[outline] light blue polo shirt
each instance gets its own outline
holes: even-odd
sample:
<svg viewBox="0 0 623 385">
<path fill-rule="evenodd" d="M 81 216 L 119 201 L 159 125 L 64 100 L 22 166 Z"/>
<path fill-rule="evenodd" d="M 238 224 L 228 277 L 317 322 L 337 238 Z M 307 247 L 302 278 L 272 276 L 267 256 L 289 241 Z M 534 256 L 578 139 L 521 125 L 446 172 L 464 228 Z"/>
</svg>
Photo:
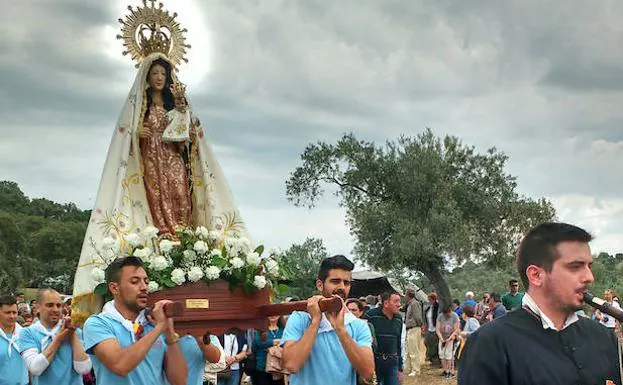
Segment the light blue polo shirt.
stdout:
<svg viewBox="0 0 623 385">
<path fill-rule="evenodd" d="M 27 385 L 29 381 L 28 372 L 25 363 L 22 358 L 19 350 L 12 346 L 12 350 L 9 358 L 9 342 L 3 338 L 0 338 L 0 384 L 5 385 Z M 12 339 L 12 334 L 7 333 L 7 338 Z"/>
<path fill-rule="evenodd" d="M 203 385 L 203 376 L 205 369 L 205 365 L 206 361 L 204 355 L 197 342 L 194 336 L 190 335 L 182 336 L 178 343 L 179 347 L 183 354 L 188 370 L 187 385 Z M 216 336 L 210 335 L 210 343 L 216 346 L 221 346 Z M 168 380 L 166 385 L 169 385 Z"/>
<path fill-rule="evenodd" d="M 116 339 L 122 348 L 126 348 L 133 344 L 132 333 L 123 327 L 121 323 L 108 314 L 98 314 L 88 318 L 84 326 L 84 343 L 86 351 L 91 357 L 95 373 L 96 380 L 98 385 L 122 385 L 165 384 L 165 373 L 163 367 L 164 359 L 167 348 L 164 337 L 161 335 L 151 347 L 144 360 L 131 371 L 125 378 L 117 375 L 106 367 L 95 355 L 93 349 L 97 344 L 109 339 Z M 144 325 L 144 334 L 148 333 L 155 328 L 148 323 Z"/>
<path fill-rule="evenodd" d="M 294 385 L 327 385 L 327 383 L 345 385 L 356 385 L 356 373 L 343 348 L 335 331 L 331 330 L 317 334 L 315 341 L 308 359 L 299 371 L 289 376 L 289 384 Z M 296 341 L 300 340 L 311 322 L 311 318 L 307 312 L 293 312 L 288 319 L 281 341 L 282 346 L 288 341 Z M 369 328 L 363 320 L 356 319 L 346 325 L 346 329 L 355 342 L 357 346 L 371 347 L 372 339 Z"/>
<path fill-rule="evenodd" d="M 67 339 L 57 351 L 52 361 L 40 376 L 32 376 L 32 385 L 57 385 L 61 384 L 74 385 L 83 385 L 82 375 L 75 371 L 73 367 L 73 350 L 71 346 L 71 342 Z M 17 342 L 21 352 L 34 348 L 40 353 L 44 350 L 42 346 L 42 342 L 46 335 L 33 325 L 22 330 Z M 82 341 L 82 330 L 76 329 L 75 333 Z M 43 326 L 39 323 L 36 324 Z"/>
</svg>

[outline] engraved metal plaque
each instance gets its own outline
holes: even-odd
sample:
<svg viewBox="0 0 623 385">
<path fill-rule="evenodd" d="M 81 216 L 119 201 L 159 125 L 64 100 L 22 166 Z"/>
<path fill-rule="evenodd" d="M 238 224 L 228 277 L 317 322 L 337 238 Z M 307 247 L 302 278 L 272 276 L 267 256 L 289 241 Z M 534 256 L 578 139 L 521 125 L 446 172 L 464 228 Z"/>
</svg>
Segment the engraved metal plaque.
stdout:
<svg viewBox="0 0 623 385">
<path fill-rule="evenodd" d="M 185 305 L 186 304 L 186 309 L 208 309 L 209 307 L 209 300 L 207 299 L 186 299 Z"/>
</svg>

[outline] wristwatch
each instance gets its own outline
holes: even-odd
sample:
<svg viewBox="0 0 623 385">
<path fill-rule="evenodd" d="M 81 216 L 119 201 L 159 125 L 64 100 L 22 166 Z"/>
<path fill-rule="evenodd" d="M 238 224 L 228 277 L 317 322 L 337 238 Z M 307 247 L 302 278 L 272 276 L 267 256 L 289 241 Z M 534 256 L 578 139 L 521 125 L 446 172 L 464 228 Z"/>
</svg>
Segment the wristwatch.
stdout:
<svg viewBox="0 0 623 385">
<path fill-rule="evenodd" d="M 180 340 L 180 337 L 178 333 L 173 333 L 170 340 L 166 340 L 166 344 L 168 345 L 172 345 L 176 343 Z"/>
</svg>

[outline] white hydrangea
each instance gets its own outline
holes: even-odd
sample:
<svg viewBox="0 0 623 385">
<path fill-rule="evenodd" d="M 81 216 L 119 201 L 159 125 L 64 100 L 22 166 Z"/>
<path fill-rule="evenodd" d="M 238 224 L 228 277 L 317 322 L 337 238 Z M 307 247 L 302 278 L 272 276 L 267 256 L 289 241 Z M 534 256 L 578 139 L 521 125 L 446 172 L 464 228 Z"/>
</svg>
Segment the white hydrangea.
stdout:
<svg viewBox="0 0 623 385">
<path fill-rule="evenodd" d="M 140 258 L 144 260 L 148 259 L 152 254 L 152 252 L 150 248 L 149 248 L 146 247 L 138 249 L 138 248 L 134 250 L 133 256 Z"/>
<path fill-rule="evenodd" d="M 210 232 L 209 230 L 208 239 L 211 241 L 219 241 L 222 235 L 222 233 L 220 232 L 215 230 L 211 230 Z"/>
<path fill-rule="evenodd" d="M 137 246 L 141 245 L 141 240 L 139 234 L 135 233 L 130 233 L 123 236 L 126 243 L 133 247 L 137 247 Z"/>
<path fill-rule="evenodd" d="M 205 271 L 205 276 L 210 280 L 215 280 L 219 278 L 221 270 L 216 266 L 209 266 Z"/>
<path fill-rule="evenodd" d="M 159 247 L 161 251 L 161 252 L 165 253 L 165 254 L 170 252 L 173 248 L 174 245 L 173 244 L 170 240 L 166 239 L 164 239 L 159 242 Z"/>
<path fill-rule="evenodd" d="M 142 234 L 148 239 L 152 239 L 157 237 L 159 231 L 156 227 L 152 226 L 147 226 L 142 230 Z"/>
<path fill-rule="evenodd" d="M 211 252 L 210 256 L 213 257 L 218 257 L 222 256 L 222 253 L 220 249 L 213 249 Z"/>
<path fill-rule="evenodd" d="M 231 254 L 236 255 L 239 253 L 240 249 L 239 243 L 238 239 L 230 236 L 229 236 L 225 238 L 224 243 L 225 247 L 228 251 Z"/>
<path fill-rule="evenodd" d="M 277 274 L 279 270 L 278 264 L 275 260 L 271 258 L 267 258 L 264 262 L 266 269 L 267 272 L 271 274 Z"/>
<path fill-rule="evenodd" d="M 93 281 L 99 284 L 105 281 L 105 274 L 104 270 L 103 270 L 98 267 L 94 267 L 91 271 L 90 275 Z"/>
<path fill-rule="evenodd" d="M 154 281 L 150 281 L 148 284 L 148 292 L 151 293 L 155 292 L 161 289 L 158 283 Z"/>
<path fill-rule="evenodd" d="M 252 246 L 251 241 L 247 238 L 246 238 L 243 237 L 238 239 L 238 247 L 242 253 L 248 253 L 252 250 Z"/>
<path fill-rule="evenodd" d="M 263 289 L 266 286 L 267 282 L 265 277 L 263 276 L 256 275 L 254 278 L 253 283 L 253 285 L 259 289 Z"/>
<path fill-rule="evenodd" d="M 240 268 L 244 266 L 244 262 L 241 258 L 237 257 L 235 257 L 231 259 L 230 262 L 233 268 Z"/>
<path fill-rule="evenodd" d="M 194 235 L 194 231 L 190 228 L 187 228 L 183 230 L 183 233 L 187 235 L 192 236 Z"/>
<path fill-rule="evenodd" d="M 206 253 L 208 250 L 208 246 L 205 241 L 200 240 L 196 242 L 195 243 L 193 247 L 193 248 L 197 253 L 202 254 Z"/>
<path fill-rule="evenodd" d="M 181 285 L 186 281 L 185 277 L 185 273 L 182 269 L 178 268 L 175 268 L 171 273 L 171 280 L 177 285 Z"/>
<path fill-rule="evenodd" d="M 209 232 L 207 228 L 203 226 L 200 226 L 196 228 L 196 235 L 203 239 L 207 239 L 209 235 Z"/>
<path fill-rule="evenodd" d="M 255 252 L 252 252 L 248 254 L 246 258 L 247 263 L 252 266 L 259 266 L 259 265 L 261 261 L 260 256 L 259 254 Z"/>
<path fill-rule="evenodd" d="M 187 274 L 188 276 L 189 281 L 194 282 L 196 282 L 203 278 L 204 274 L 201 268 L 202 267 L 194 266 L 192 267 L 191 267 Z"/>
<path fill-rule="evenodd" d="M 196 260 L 197 258 L 197 254 L 192 250 L 185 250 L 183 253 L 183 257 L 185 262 L 192 262 Z"/>
<path fill-rule="evenodd" d="M 169 261 L 163 256 L 156 256 L 158 257 L 154 258 L 150 265 L 151 268 L 156 271 L 161 271 L 169 267 Z"/>
</svg>

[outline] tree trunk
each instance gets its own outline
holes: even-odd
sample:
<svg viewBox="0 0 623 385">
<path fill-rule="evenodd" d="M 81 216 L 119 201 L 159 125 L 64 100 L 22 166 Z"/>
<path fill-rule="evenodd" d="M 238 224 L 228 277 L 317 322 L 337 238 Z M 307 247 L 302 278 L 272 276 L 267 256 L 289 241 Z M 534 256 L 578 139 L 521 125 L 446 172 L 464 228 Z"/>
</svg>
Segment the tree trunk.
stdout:
<svg viewBox="0 0 623 385">
<path fill-rule="evenodd" d="M 442 274 L 441 270 L 437 267 L 431 267 L 422 272 L 429 280 L 434 287 L 436 291 L 440 305 L 440 310 L 445 305 L 451 305 L 452 299 L 450 289 L 445 279 Z"/>
</svg>

